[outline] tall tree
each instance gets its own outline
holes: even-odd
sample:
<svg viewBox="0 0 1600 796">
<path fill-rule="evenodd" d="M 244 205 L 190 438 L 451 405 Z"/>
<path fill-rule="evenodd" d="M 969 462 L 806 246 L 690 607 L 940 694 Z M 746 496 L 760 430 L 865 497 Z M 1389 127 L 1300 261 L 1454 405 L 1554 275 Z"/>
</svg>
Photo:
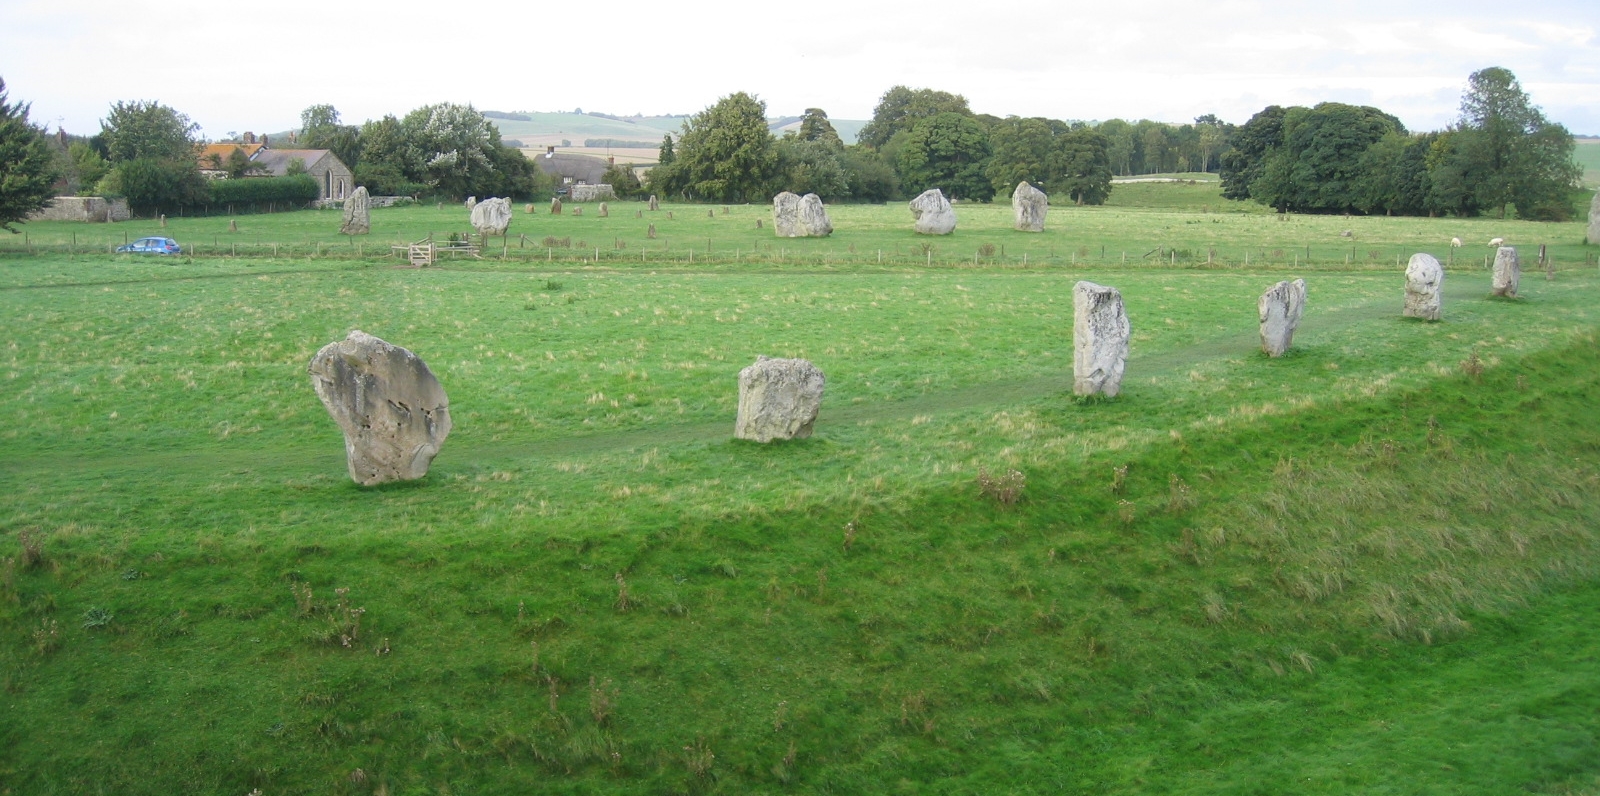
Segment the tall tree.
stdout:
<svg viewBox="0 0 1600 796">
<path fill-rule="evenodd" d="M 1008 195 L 1022 180 L 1042 189 L 1055 175 L 1053 159 L 1057 149 L 1057 131 L 1048 119 L 1010 117 L 989 129 L 992 155 L 985 169 L 996 195 Z"/>
<path fill-rule="evenodd" d="M 495 150 L 501 147 L 499 132 L 483 115 L 470 105 L 443 103 L 421 107 L 407 114 L 400 122 L 407 146 L 414 148 L 421 158 L 420 171 L 407 175 L 428 183 L 440 193 L 454 197 L 462 197 L 479 192 L 479 183 L 493 171 Z"/>
<path fill-rule="evenodd" d="M 18 231 L 11 225 L 25 220 L 29 214 L 46 206 L 54 194 L 52 186 L 58 175 L 54 154 L 48 145 L 44 131 L 28 122 L 29 104 L 20 102 L 13 104 L 7 103 L 8 92 L 4 80 L 0 78 L 0 228 L 13 233 Z"/>
<path fill-rule="evenodd" d="M 873 117 L 858 134 L 858 143 L 880 150 L 898 133 L 911 131 L 920 121 L 945 113 L 954 113 L 966 116 L 972 115 L 966 98 L 960 95 L 928 89 L 912 89 L 898 84 L 884 93 L 875 109 Z"/>
<path fill-rule="evenodd" d="M 988 201 L 996 191 L 984 172 L 990 155 L 989 135 L 984 126 L 971 117 L 953 112 L 947 112 L 922 120 L 912 129 L 899 153 L 901 178 L 909 193 L 919 193 L 936 186 L 952 197 Z"/>
<path fill-rule="evenodd" d="M 1272 105 L 1255 114 L 1237 131 L 1233 141 L 1233 148 L 1222 157 L 1219 167 L 1224 199 L 1243 200 L 1251 198 L 1251 185 L 1261 177 L 1265 169 L 1267 155 L 1282 142 L 1283 121 L 1287 111 L 1283 106 Z"/>
<path fill-rule="evenodd" d="M 1515 205 L 1519 215 L 1531 218 L 1559 218 L 1568 214 L 1566 193 L 1576 182 L 1581 172 L 1573 160 L 1574 142 L 1564 126 L 1550 122 L 1532 102 L 1511 71 L 1500 67 L 1491 67 L 1472 73 L 1462 97 L 1458 128 L 1461 133 L 1460 154 L 1467 161 L 1461 171 L 1470 175 L 1470 185 L 1480 207 L 1495 208 L 1503 219 L 1508 205 Z"/>
<path fill-rule="evenodd" d="M 199 127 L 185 115 L 155 101 L 134 101 L 114 103 L 106 119 L 102 120 L 102 134 L 109 160 L 114 163 L 143 159 L 162 161 L 193 161 L 195 156 L 195 142 Z"/>
<path fill-rule="evenodd" d="M 1098 131 L 1085 125 L 1078 125 L 1059 137 L 1052 161 L 1052 177 L 1048 185 L 1051 192 L 1066 195 L 1079 205 L 1103 205 L 1112 190 L 1108 139 Z"/>
<path fill-rule="evenodd" d="M 306 108 L 301 114 L 301 126 L 298 141 L 302 147 L 314 149 L 328 149 L 348 167 L 354 169 L 359 163 L 361 155 L 360 126 L 341 124 L 339 112 L 331 105 L 323 104 Z"/>
<path fill-rule="evenodd" d="M 1295 107 L 1285 114 L 1282 130 L 1282 144 L 1271 149 L 1266 157 L 1265 173 L 1250 186 L 1251 198 L 1279 209 L 1307 212 L 1353 212 L 1359 209 L 1358 184 L 1362 174 L 1362 157 L 1370 147 L 1390 133 L 1406 133 L 1398 118 L 1371 107 L 1325 102 L 1311 108 Z"/>
<path fill-rule="evenodd" d="M 807 108 L 803 117 L 798 136 L 803 141 L 816 141 L 841 150 L 844 145 L 842 140 L 829 120 L 826 112 L 818 108 Z"/>
<path fill-rule="evenodd" d="M 671 187 L 690 198 L 708 201 L 737 202 L 761 198 L 777 175 L 778 159 L 773 136 L 766 125 L 765 103 L 743 91 L 725 97 L 685 122 L 675 153 L 675 160 L 661 176 L 670 178 Z M 651 187 L 658 186 L 657 170 L 652 170 Z"/>
</svg>

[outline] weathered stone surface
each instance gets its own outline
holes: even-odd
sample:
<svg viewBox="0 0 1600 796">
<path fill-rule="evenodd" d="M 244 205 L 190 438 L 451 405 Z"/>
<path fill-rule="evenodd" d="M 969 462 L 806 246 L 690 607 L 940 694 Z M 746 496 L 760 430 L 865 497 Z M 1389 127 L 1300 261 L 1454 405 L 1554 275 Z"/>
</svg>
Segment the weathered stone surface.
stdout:
<svg viewBox="0 0 1600 796">
<path fill-rule="evenodd" d="M 812 237 L 825 237 L 831 234 L 833 228 L 820 197 L 813 193 L 808 193 L 800 199 L 799 213 L 800 223 L 805 235 Z"/>
<path fill-rule="evenodd" d="M 473 209 L 471 215 L 471 224 L 482 235 L 504 235 L 511 222 L 513 214 L 509 198 L 489 198 L 477 204 Z"/>
<path fill-rule="evenodd" d="M 553 197 L 550 206 L 550 214 L 554 215 L 558 215 L 562 213 L 563 204 L 558 197 Z"/>
<path fill-rule="evenodd" d="M 1597 192 L 1591 202 L 1589 213 L 1587 232 L 1587 243 L 1591 245 L 1600 245 L 1600 192 Z"/>
<path fill-rule="evenodd" d="M 569 190 L 570 199 L 575 202 L 590 202 L 615 199 L 616 195 L 613 186 L 609 184 L 600 183 L 596 184 L 574 184 Z"/>
<path fill-rule="evenodd" d="M 526 203 L 524 209 L 525 214 L 533 214 L 536 209 L 535 205 L 532 203 Z"/>
<path fill-rule="evenodd" d="M 1403 316 L 1419 318 L 1436 322 L 1441 319 L 1443 268 L 1436 258 L 1426 253 L 1416 253 L 1410 258 L 1405 273 L 1406 284 Z"/>
<path fill-rule="evenodd" d="M 779 237 L 798 237 L 802 236 L 799 217 L 800 197 L 792 192 L 785 191 L 777 194 L 773 200 L 773 217 L 775 234 Z"/>
<path fill-rule="evenodd" d="M 1520 280 L 1520 263 L 1518 253 L 1514 247 L 1502 246 L 1497 249 L 1493 267 L 1492 286 L 1492 295 L 1511 298 L 1516 297 Z"/>
<path fill-rule="evenodd" d="M 355 329 L 343 340 L 325 346 L 312 358 L 308 370 L 317 395 L 344 433 L 348 468 L 351 478 L 362 485 L 423 478 L 452 427 L 445 391 L 423 361 L 411 352 Z"/>
<path fill-rule="evenodd" d="M 1262 350 L 1271 357 L 1280 357 L 1291 347 L 1293 335 L 1302 317 L 1306 299 L 1306 286 L 1303 278 L 1291 281 L 1281 281 L 1265 292 L 1258 300 L 1259 330 Z"/>
<path fill-rule="evenodd" d="M 651 211 L 659 211 L 659 202 L 657 196 L 653 194 L 649 196 L 647 208 Z"/>
<path fill-rule="evenodd" d="M 776 439 L 809 438 L 820 409 L 825 380 L 823 373 L 808 360 L 760 357 L 756 363 L 740 371 L 738 411 L 734 437 L 766 443 Z"/>
<path fill-rule="evenodd" d="M 1131 329 L 1120 293 L 1117 289 L 1079 280 L 1074 287 L 1074 392 L 1079 395 L 1102 394 L 1113 398 L 1119 393 L 1129 347 Z"/>
<path fill-rule="evenodd" d="M 935 188 L 924 192 L 910 202 L 909 207 L 915 219 L 914 230 L 919 234 L 942 235 L 953 233 L 957 222 L 956 215 L 951 205 L 939 189 Z"/>
<path fill-rule="evenodd" d="M 477 198 L 474 196 L 469 196 L 464 202 L 465 209 L 470 210 L 474 209 L 478 202 Z"/>
<path fill-rule="evenodd" d="M 600 202 L 598 209 L 598 213 L 599 217 L 605 218 L 609 216 L 609 212 L 608 203 L 604 202 Z"/>
<path fill-rule="evenodd" d="M 1027 182 L 1022 180 L 1013 192 L 1012 201 L 1014 216 L 1014 226 L 1016 230 L 1028 232 L 1043 232 L 1049 204 L 1047 195 Z"/>
<path fill-rule="evenodd" d="M 370 196 L 365 186 L 359 186 L 344 200 L 343 213 L 343 222 L 340 233 L 347 235 L 364 235 L 370 233 Z"/>
</svg>

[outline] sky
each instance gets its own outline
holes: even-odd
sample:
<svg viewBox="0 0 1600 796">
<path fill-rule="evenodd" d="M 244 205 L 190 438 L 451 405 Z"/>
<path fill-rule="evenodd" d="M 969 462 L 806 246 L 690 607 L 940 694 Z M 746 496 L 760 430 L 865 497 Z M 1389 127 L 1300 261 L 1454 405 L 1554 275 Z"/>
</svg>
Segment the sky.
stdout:
<svg viewBox="0 0 1600 796">
<path fill-rule="evenodd" d="M 350 124 L 439 102 L 470 103 L 480 110 L 682 114 L 695 113 L 740 90 L 765 100 L 769 116 L 797 115 L 814 106 L 839 119 L 868 119 L 882 93 L 896 84 L 963 94 L 977 113 L 1068 119 L 1144 118 L 1181 123 L 1208 112 L 1237 124 L 1269 105 L 1311 105 L 1325 101 L 1375 105 L 1417 131 L 1443 128 L 1454 120 L 1468 75 L 1489 65 L 1509 68 L 1546 116 L 1580 135 L 1600 135 L 1600 8 L 1594 0 L 1501 2 L 1252 2 L 982 0 L 729 2 L 725 0 L 470 3 L 460 6 L 399 0 L 278 0 L 257 4 L 159 0 L 0 0 L 0 71 L 13 101 L 30 102 L 33 122 L 92 135 L 114 101 L 156 100 L 189 116 L 209 139 L 297 127 L 301 109 L 331 103 Z"/>
</svg>

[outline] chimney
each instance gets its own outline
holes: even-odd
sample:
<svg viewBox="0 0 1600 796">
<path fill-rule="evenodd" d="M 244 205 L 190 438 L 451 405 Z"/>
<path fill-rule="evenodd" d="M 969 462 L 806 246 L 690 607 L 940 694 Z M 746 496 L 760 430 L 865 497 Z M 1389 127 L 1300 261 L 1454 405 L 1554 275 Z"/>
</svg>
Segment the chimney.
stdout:
<svg viewBox="0 0 1600 796">
<path fill-rule="evenodd" d="M 243 135 L 243 142 L 246 144 L 255 144 L 255 137 L 253 132 L 247 131 Z"/>
<path fill-rule="evenodd" d="M 554 145 L 548 145 L 547 148 L 547 156 L 553 155 L 556 148 Z"/>
</svg>

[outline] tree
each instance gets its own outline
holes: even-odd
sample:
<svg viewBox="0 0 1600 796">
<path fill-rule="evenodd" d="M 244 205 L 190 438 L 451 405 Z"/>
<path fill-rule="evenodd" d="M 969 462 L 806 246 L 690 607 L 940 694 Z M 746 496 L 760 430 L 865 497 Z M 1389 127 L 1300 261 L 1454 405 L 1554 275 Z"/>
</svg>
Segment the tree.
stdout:
<svg viewBox="0 0 1600 796">
<path fill-rule="evenodd" d="M 830 122 L 825 111 L 817 108 L 807 108 L 803 117 L 798 136 L 800 140 L 820 142 L 836 150 L 843 150 L 844 143 Z"/>
<path fill-rule="evenodd" d="M 358 164 L 352 167 L 356 184 L 367 187 L 373 195 L 417 195 L 428 189 L 425 181 L 414 176 L 423 174 L 421 153 L 407 141 L 405 131 L 400 120 L 390 114 L 378 120 L 369 120 L 361 126 L 362 155 Z"/>
<path fill-rule="evenodd" d="M 1233 148 L 1222 157 L 1219 168 L 1224 198 L 1238 200 L 1251 199 L 1250 186 L 1260 178 L 1265 170 L 1267 154 L 1281 143 L 1283 120 L 1287 110 L 1281 106 L 1271 105 L 1256 114 L 1237 130 L 1233 143 Z"/>
<path fill-rule="evenodd" d="M 1048 183 L 1049 192 L 1066 195 L 1079 205 L 1103 205 L 1112 190 L 1109 152 L 1109 143 L 1104 135 L 1085 125 L 1079 125 L 1058 137 L 1056 149 L 1051 160 L 1052 176 Z"/>
<path fill-rule="evenodd" d="M 1006 195 L 1024 180 L 1041 189 L 1055 175 L 1053 158 L 1057 148 L 1057 132 L 1048 119 L 1009 117 L 989 130 L 992 154 L 985 170 L 996 195 Z"/>
<path fill-rule="evenodd" d="M 208 197 L 208 187 L 193 161 L 185 162 L 152 158 L 143 158 L 118 163 L 101 183 L 99 189 L 101 193 L 126 197 L 133 211 L 151 215 L 185 206 L 205 202 Z"/>
<path fill-rule="evenodd" d="M 409 161 L 408 178 L 431 185 L 438 193 L 453 197 L 482 194 L 490 195 L 497 178 L 494 174 L 496 150 L 501 147 L 499 132 L 484 116 L 470 105 L 440 103 L 419 108 L 407 114 L 400 123 L 404 146 L 415 153 L 417 159 Z"/>
<path fill-rule="evenodd" d="M 996 191 L 984 172 L 991 153 L 988 131 L 976 119 L 954 112 L 947 112 L 919 121 L 909 134 L 899 152 L 900 177 L 910 193 L 919 193 L 937 186 L 950 196 L 987 202 Z"/>
<path fill-rule="evenodd" d="M 134 101 L 114 103 L 107 117 L 102 122 L 102 133 L 108 160 L 115 164 L 140 159 L 175 162 L 186 161 L 193 162 L 195 155 L 195 137 L 200 128 L 186 116 L 155 101 Z"/>
<path fill-rule="evenodd" d="M 840 157 L 841 164 L 845 171 L 849 195 L 853 200 L 869 202 L 884 202 L 901 197 L 900 185 L 894 170 L 883 153 L 861 145 L 846 146 Z"/>
<path fill-rule="evenodd" d="M 306 108 L 301 114 L 301 126 L 298 141 L 302 147 L 314 149 L 329 149 L 342 162 L 352 170 L 358 165 L 361 157 L 361 127 L 341 124 L 339 112 L 331 105 L 323 104 Z"/>
<path fill-rule="evenodd" d="M 960 95 L 928 89 L 911 89 L 901 84 L 886 91 L 875 108 L 873 117 L 858 134 L 858 142 L 875 149 L 881 149 L 898 133 L 911 131 L 919 122 L 943 113 L 954 113 L 966 116 L 972 115 L 966 98 Z"/>
<path fill-rule="evenodd" d="M 642 195 L 643 187 L 637 173 L 632 165 L 627 163 L 612 163 L 602 176 L 602 182 L 611 185 L 618 198 L 636 198 Z"/>
<path fill-rule="evenodd" d="M 676 157 L 673 138 L 670 133 L 663 135 L 663 139 L 658 151 L 658 163 L 661 165 L 670 165 L 675 161 Z"/>
<path fill-rule="evenodd" d="M 1404 127 L 1397 118 L 1372 107 L 1326 102 L 1312 108 L 1294 107 L 1285 114 L 1282 126 L 1282 142 L 1268 151 L 1263 175 L 1252 183 L 1249 189 L 1251 198 L 1284 211 L 1338 213 L 1359 211 L 1358 183 L 1362 177 L 1362 158 L 1369 148 L 1390 133 L 1405 134 Z"/>
<path fill-rule="evenodd" d="M 46 206 L 54 195 L 53 184 L 58 176 L 54 153 L 50 149 L 43 130 L 28 121 L 29 103 L 7 104 L 7 91 L 4 80 L 0 78 L 0 228 L 13 233 L 19 232 L 11 224 L 24 221 L 29 214 Z"/>
<path fill-rule="evenodd" d="M 1549 121 L 1521 87 L 1512 71 L 1499 67 L 1491 67 L 1472 73 L 1461 101 L 1458 150 L 1465 163 L 1459 165 L 1479 206 L 1496 208 L 1503 219 L 1508 205 L 1514 205 L 1522 217 L 1552 219 L 1569 215 L 1567 193 L 1582 173 L 1573 160 L 1574 140 L 1564 126 Z"/>
<path fill-rule="evenodd" d="M 840 158 L 844 148 L 826 140 L 808 140 L 790 133 L 777 142 L 779 180 L 772 187 L 774 193 L 785 190 L 798 194 L 814 193 L 824 200 L 831 201 L 847 198 L 850 194 L 847 174 Z"/>
<path fill-rule="evenodd" d="M 748 201 L 764 195 L 777 175 L 778 159 L 774 140 L 765 120 L 765 103 L 746 93 L 740 92 L 725 97 L 685 122 L 673 160 L 664 171 L 660 166 L 651 172 L 651 186 L 667 185 L 666 193 L 678 192 L 690 198 L 724 203 Z"/>
</svg>

